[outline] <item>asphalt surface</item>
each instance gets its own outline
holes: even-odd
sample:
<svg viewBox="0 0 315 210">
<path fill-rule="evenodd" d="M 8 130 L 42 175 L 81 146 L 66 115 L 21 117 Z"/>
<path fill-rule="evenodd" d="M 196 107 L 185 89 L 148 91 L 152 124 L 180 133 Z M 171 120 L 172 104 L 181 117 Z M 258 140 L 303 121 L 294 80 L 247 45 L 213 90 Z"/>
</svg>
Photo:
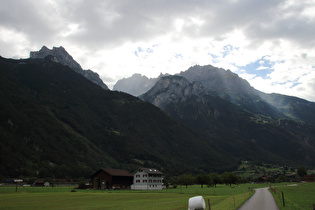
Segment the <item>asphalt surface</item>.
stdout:
<svg viewBox="0 0 315 210">
<path fill-rule="evenodd" d="M 269 192 L 268 187 L 267 188 L 263 188 L 255 189 L 255 194 L 240 207 L 239 210 L 279 210 L 279 209 L 271 193 Z"/>
</svg>

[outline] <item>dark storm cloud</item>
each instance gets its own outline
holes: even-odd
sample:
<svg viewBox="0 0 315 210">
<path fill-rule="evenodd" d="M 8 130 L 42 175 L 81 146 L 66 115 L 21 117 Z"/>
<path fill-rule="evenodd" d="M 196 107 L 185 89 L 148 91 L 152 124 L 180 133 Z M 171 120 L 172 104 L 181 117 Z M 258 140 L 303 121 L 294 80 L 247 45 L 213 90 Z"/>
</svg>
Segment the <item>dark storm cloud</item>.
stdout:
<svg viewBox="0 0 315 210">
<path fill-rule="evenodd" d="M 172 33 L 175 29 L 175 21 L 179 19 L 185 21 L 180 35 L 197 38 L 204 37 L 211 37 L 215 39 L 220 39 L 234 30 L 241 30 L 252 42 L 262 42 L 267 40 L 286 39 L 303 44 L 314 45 L 314 19 L 301 15 L 309 4 L 285 5 L 287 1 L 273 0 L 256 1 L 248 0 L 222 0 L 213 1 L 199 0 L 195 1 L 189 0 L 153 0 L 149 1 L 137 0 L 106 0 L 58 1 L 51 3 L 44 1 L 6 0 L 1 3 L 0 11 L 1 25 L 20 33 L 24 34 L 31 40 L 36 41 L 40 40 L 44 41 L 63 39 L 88 47 L 115 46 L 128 42 L 152 40 L 160 36 Z M 70 24 L 77 25 L 77 32 L 61 38 L 61 33 L 67 31 Z M 203 21 L 202 25 L 190 24 L 191 17 Z"/>
<path fill-rule="evenodd" d="M 28 40 L 35 42 L 45 41 L 53 39 L 54 35 L 61 29 L 59 20 L 53 18 L 58 14 L 52 8 L 48 7 L 42 7 L 42 1 L 33 1 L 15 0 L 10 1 L 1 1 L 0 12 L 0 25 L 17 33 L 22 34 L 26 36 Z"/>
<path fill-rule="evenodd" d="M 101 1 L 84 1 L 79 5 L 72 5 L 72 7 L 71 21 L 79 24 L 81 31 L 77 34 L 73 35 L 68 39 L 74 39 L 80 42 L 85 41 L 102 43 L 112 45 L 119 44 L 126 41 L 135 41 L 151 39 L 161 35 L 167 34 L 173 30 L 173 19 L 184 16 L 190 13 L 194 4 L 190 1 L 181 1 L 180 3 L 177 1 L 107 1 L 104 3 Z"/>
<path fill-rule="evenodd" d="M 315 42 L 315 37 L 312 35 L 315 34 L 315 27 L 312 26 L 315 24 L 315 19 L 303 15 L 304 10 L 307 9 L 307 5 L 299 5 L 291 6 L 287 9 L 281 2 L 276 8 L 270 8 L 269 12 L 264 15 L 260 16 L 258 20 L 252 22 L 245 28 L 244 32 L 248 38 L 256 41 L 271 40 L 278 40 L 283 39 L 294 42 L 297 44 L 308 48 L 314 46 Z"/>
<path fill-rule="evenodd" d="M 301 15 L 305 7 L 296 5 L 285 7 L 283 1 L 276 0 L 254 1 L 250 0 L 238 1 L 141 1 L 143 0 L 129 1 L 125 0 L 119 1 L 83 1 L 79 4 L 66 4 L 64 16 L 68 16 L 70 21 L 79 24 L 80 32 L 67 38 L 89 45 L 98 44 L 114 45 L 129 41 L 143 41 L 172 33 L 175 27 L 174 23 L 178 19 L 182 19 L 187 23 L 192 18 L 197 18 L 204 22 L 200 27 L 193 24 L 185 24 L 181 32 L 183 36 L 188 36 L 197 38 L 202 37 L 207 37 L 220 38 L 234 30 L 242 30 L 248 39 L 261 42 L 268 40 L 287 39 L 302 44 L 314 44 L 314 18 L 313 20 Z"/>
</svg>

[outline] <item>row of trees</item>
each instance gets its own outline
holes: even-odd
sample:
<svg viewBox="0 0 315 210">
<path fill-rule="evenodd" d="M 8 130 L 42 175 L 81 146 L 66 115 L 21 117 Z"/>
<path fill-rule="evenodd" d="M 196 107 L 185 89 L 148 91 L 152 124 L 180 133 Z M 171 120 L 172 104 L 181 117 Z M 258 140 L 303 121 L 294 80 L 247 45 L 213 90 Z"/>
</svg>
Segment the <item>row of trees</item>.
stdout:
<svg viewBox="0 0 315 210">
<path fill-rule="evenodd" d="M 218 184 L 225 184 L 229 185 L 241 183 L 246 183 L 250 181 L 250 179 L 246 179 L 242 178 L 235 174 L 231 172 L 226 172 L 220 175 L 217 173 L 203 174 L 199 174 L 195 176 L 194 176 L 190 174 L 183 174 L 179 176 L 176 178 L 168 179 L 164 180 L 164 183 L 168 183 L 176 187 L 178 185 L 183 185 L 187 187 L 189 185 L 197 184 L 201 185 L 202 189 L 204 185 L 217 187 L 215 186 Z M 277 177 L 270 178 L 266 180 L 259 178 L 255 181 L 283 182 L 286 182 L 290 180 L 286 177 L 287 176 L 281 175 Z M 305 175 L 307 175 L 307 171 L 304 167 L 300 167 L 297 171 L 297 175 L 298 177 L 302 177 Z"/>
<path fill-rule="evenodd" d="M 200 174 L 196 176 L 194 176 L 190 174 L 183 174 L 177 177 L 176 179 L 166 180 L 165 181 L 173 185 L 174 186 L 181 185 L 185 185 L 187 189 L 187 185 L 200 184 L 203 189 L 204 185 L 217 187 L 216 186 L 217 184 L 221 184 L 222 183 L 230 185 L 238 183 L 241 180 L 238 176 L 233 173 L 229 172 L 226 172 L 220 175 L 218 173 L 204 174 Z"/>
</svg>

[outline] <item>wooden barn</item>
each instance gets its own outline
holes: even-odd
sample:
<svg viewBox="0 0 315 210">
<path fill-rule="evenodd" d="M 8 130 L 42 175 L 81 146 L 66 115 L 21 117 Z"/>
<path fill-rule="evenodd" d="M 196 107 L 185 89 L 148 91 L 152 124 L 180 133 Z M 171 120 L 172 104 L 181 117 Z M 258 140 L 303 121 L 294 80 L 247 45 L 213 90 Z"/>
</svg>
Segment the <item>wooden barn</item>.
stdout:
<svg viewBox="0 0 315 210">
<path fill-rule="evenodd" d="M 125 170 L 115 169 L 100 169 L 95 173 L 91 176 L 91 180 L 90 183 L 92 183 L 93 189 L 99 189 L 103 190 L 108 189 L 129 189 L 133 182 L 133 174 Z"/>
<path fill-rule="evenodd" d="M 312 175 L 305 175 L 303 178 L 304 181 L 309 182 L 315 182 L 315 175 L 314 174 Z"/>
</svg>

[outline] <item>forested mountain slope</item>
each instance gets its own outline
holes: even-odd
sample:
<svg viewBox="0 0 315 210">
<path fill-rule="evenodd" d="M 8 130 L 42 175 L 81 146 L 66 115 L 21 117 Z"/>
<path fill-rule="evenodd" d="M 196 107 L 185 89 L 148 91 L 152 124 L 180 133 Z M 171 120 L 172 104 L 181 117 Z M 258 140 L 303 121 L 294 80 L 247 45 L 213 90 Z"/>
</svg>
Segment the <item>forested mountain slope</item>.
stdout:
<svg viewBox="0 0 315 210">
<path fill-rule="evenodd" d="M 72 70 L 67 66 L 55 62 L 51 55 L 43 59 L 34 59 L 16 60 L 0 58 L 0 169 L 1 177 L 87 177 L 100 168 L 118 168 L 134 171 L 138 166 L 155 167 L 169 175 L 175 175 L 184 173 L 221 172 L 231 169 L 237 165 L 237 160 L 211 143 L 169 117 L 158 108 L 135 97 L 119 92 L 105 90 Z"/>
</svg>

